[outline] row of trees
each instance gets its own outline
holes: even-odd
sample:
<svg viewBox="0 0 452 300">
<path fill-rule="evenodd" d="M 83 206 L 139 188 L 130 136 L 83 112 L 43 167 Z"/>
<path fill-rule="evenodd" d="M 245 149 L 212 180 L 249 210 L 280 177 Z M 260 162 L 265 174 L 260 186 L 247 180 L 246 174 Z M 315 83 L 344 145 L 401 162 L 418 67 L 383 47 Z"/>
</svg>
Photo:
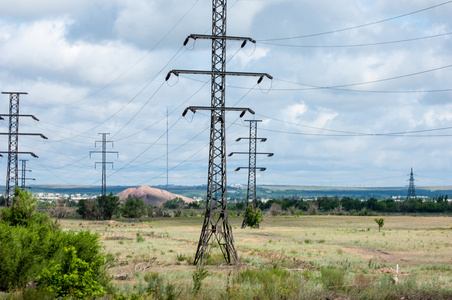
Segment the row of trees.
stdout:
<svg viewBox="0 0 452 300">
<path fill-rule="evenodd" d="M 109 195 L 105 195 L 99 196 L 94 200 L 88 200 L 84 199 L 79 201 L 77 205 L 77 212 L 83 219 L 111 220 L 113 216 L 118 215 L 127 218 L 138 218 L 145 214 L 146 212 L 145 206 L 143 200 L 136 198 L 127 198 L 124 204 L 120 204 L 119 198 L 111 193 Z"/>
<path fill-rule="evenodd" d="M 328 212 L 332 211 L 343 212 L 349 212 L 353 213 L 365 210 L 378 212 L 399 213 L 448 213 L 452 212 L 452 204 L 448 200 L 448 195 L 440 196 L 431 200 L 425 201 L 421 199 L 408 199 L 401 201 L 397 201 L 391 198 L 382 200 L 377 199 L 372 197 L 365 200 L 361 200 L 357 198 L 345 197 L 340 198 L 336 196 L 332 197 L 323 196 L 316 199 L 307 201 L 299 198 L 274 199 L 264 202 L 259 201 L 258 207 L 262 210 L 269 210 L 275 204 L 279 205 L 283 211 L 298 210 L 311 213 L 314 212 Z"/>
<path fill-rule="evenodd" d="M 362 214 L 367 215 L 373 212 L 396 213 L 448 213 L 452 212 L 452 204 L 448 200 L 448 195 L 435 198 L 427 201 L 420 199 L 408 199 L 401 201 L 390 199 L 379 200 L 373 197 L 363 200 L 357 198 L 345 197 L 340 198 L 336 196 L 332 197 L 323 196 L 318 197 L 314 200 L 306 200 L 296 197 L 280 199 L 272 199 L 266 202 L 258 201 L 258 209 L 271 215 L 288 214 L 313 214 L 329 212 L 340 214 L 344 213 L 355 214 Z M 77 205 L 77 213 L 84 219 L 110 220 L 113 216 L 128 218 L 138 218 L 144 215 L 151 217 L 168 217 L 172 215 L 176 217 L 198 215 L 200 211 L 205 207 L 205 201 L 188 203 L 180 198 L 175 198 L 164 203 L 161 207 L 145 206 L 142 200 L 138 198 L 130 198 L 126 200 L 124 204 L 120 204 L 118 197 L 112 194 L 104 196 L 100 196 L 93 200 L 80 200 Z M 245 211 L 245 201 L 227 204 L 231 215 Z"/>
</svg>

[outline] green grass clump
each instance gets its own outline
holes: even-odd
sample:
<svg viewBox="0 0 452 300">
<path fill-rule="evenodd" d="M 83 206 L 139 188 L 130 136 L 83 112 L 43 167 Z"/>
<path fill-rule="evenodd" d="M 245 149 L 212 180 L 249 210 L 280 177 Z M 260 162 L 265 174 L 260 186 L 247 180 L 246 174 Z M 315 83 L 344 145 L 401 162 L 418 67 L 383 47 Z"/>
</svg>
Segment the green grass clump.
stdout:
<svg viewBox="0 0 452 300">
<path fill-rule="evenodd" d="M 141 243 L 139 242 L 144 242 L 145 240 L 143 236 L 142 237 L 140 233 L 136 233 L 136 242 Z"/>
<path fill-rule="evenodd" d="M 340 290 L 344 289 L 345 283 L 345 275 L 343 270 L 341 270 L 333 268 L 323 268 L 321 271 L 321 280 L 324 287 L 329 290 Z"/>
</svg>

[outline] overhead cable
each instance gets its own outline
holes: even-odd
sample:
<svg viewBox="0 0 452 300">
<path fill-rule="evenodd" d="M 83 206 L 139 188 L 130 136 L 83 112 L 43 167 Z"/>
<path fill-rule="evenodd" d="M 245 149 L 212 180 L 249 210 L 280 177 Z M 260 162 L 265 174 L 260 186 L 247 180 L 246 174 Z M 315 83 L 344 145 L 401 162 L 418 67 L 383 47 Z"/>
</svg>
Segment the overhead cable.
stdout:
<svg viewBox="0 0 452 300">
<path fill-rule="evenodd" d="M 332 30 L 324 32 L 302 35 L 290 37 L 280 38 L 265 39 L 257 40 L 259 42 L 270 41 L 287 40 L 304 38 L 324 35 L 336 33 L 350 30 L 364 27 L 381 23 L 390 21 L 408 16 L 422 12 L 442 6 L 452 3 L 452 1 L 448 1 L 432 6 L 411 12 L 393 17 L 359 25 L 336 30 Z"/>
</svg>

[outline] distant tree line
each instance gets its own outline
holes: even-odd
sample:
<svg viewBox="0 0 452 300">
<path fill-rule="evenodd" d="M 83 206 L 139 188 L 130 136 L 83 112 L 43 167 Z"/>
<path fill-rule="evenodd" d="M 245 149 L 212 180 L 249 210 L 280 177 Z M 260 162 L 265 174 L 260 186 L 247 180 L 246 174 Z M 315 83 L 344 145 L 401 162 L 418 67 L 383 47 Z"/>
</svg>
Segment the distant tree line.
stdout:
<svg viewBox="0 0 452 300">
<path fill-rule="evenodd" d="M 139 218 L 146 213 L 144 202 L 138 198 L 127 198 L 123 205 L 120 202 L 118 197 L 111 193 L 108 195 L 102 195 L 93 200 L 82 199 L 77 204 L 77 212 L 82 218 L 86 219 L 107 220 L 111 220 L 113 216 L 129 218 Z"/>
<path fill-rule="evenodd" d="M 314 200 L 307 200 L 297 197 L 277 199 L 271 199 L 265 202 L 258 200 L 258 207 L 265 215 L 304 215 L 321 214 L 374 215 L 378 213 L 452 213 L 452 203 L 448 201 L 448 195 L 425 200 L 421 199 L 408 199 L 397 201 L 391 198 L 380 200 L 374 197 L 362 200 L 358 198 L 333 196 L 335 197 L 324 196 L 318 197 Z M 149 217 L 184 217 L 203 216 L 206 203 L 205 200 L 188 203 L 181 198 L 177 198 L 167 201 L 160 207 L 146 205 L 140 198 L 129 198 L 121 204 L 118 197 L 111 194 L 104 196 L 98 196 L 97 198 L 80 200 L 77 204 L 77 212 L 83 219 L 100 220 L 109 220 L 113 218 L 139 218 L 144 216 Z M 245 200 L 228 203 L 229 216 L 239 216 L 244 214 L 246 207 Z"/>
<path fill-rule="evenodd" d="M 185 210 L 196 208 L 200 208 L 200 204 L 197 202 L 187 203 L 180 198 L 177 198 L 167 201 L 160 207 L 153 206 L 144 204 L 143 200 L 136 198 L 127 198 L 124 203 L 121 204 L 118 197 L 110 193 L 109 195 L 99 196 L 94 199 L 82 199 L 77 204 L 77 212 L 83 219 L 96 220 L 110 220 L 114 217 L 119 218 L 139 218 L 144 216 L 151 217 L 171 217 L 170 210 L 175 217 L 199 215 L 193 211 L 188 212 Z"/>
<path fill-rule="evenodd" d="M 340 198 L 336 196 L 334 197 L 328 197 L 326 196 L 318 197 L 314 200 L 304 200 L 297 197 L 280 199 L 272 199 L 265 202 L 259 201 L 258 207 L 265 211 L 274 210 L 279 208 L 282 212 L 305 212 L 309 214 L 313 214 L 325 212 L 330 212 L 356 214 L 366 215 L 372 212 L 399 213 L 448 213 L 452 212 L 452 204 L 448 200 L 448 195 L 444 196 L 439 196 L 429 200 L 417 199 L 406 199 L 401 201 L 397 201 L 391 198 L 382 200 L 379 200 L 373 197 L 363 200 L 357 198 L 345 197 Z"/>
</svg>

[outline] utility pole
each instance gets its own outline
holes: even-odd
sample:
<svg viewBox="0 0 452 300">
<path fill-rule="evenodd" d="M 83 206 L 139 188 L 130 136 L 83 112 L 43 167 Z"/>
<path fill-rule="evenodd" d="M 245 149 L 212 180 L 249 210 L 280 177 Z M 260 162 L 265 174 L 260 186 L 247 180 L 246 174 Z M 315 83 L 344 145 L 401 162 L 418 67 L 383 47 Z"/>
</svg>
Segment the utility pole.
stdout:
<svg viewBox="0 0 452 300">
<path fill-rule="evenodd" d="M 229 157 L 235 154 L 249 154 L 249 163 L 248 167 L 239 167 L 234 170 L 238 171 L 241 169 L 248 169 L 248 183 L 246 201 L 246 208 L 247 210 L 250 200 L 252 201 L 253 210 L 256 211 L 257 209 L 256 186 L 256 170 L 264 171 L 267 169 L 264 167 L 256 167 L 256 159 L 258 154 L 268 155 L 266 156 L 271 157 L 275 154 L 273 153 L 269 153 L 257 152 L 257 140 L 264 142 L 268 139 L 264 138 L 257 138 L 257 123 L 263 121 L 259 120 L 245 120 L 250 123 L 249 138 L 243 137 L 238 138 L 236 141 L 237 142 L 243 139 L 249 139 L 249 152 L 232 152 L 228 155 Z M 242 229 L 246 227 L 245 220 L 242 223 Z M 257 228 L 259 225 L 257 223 Z"/>
<path fill-rule="evenodd" d="M 107 151 L 106 148 L 107 143 L 111 143 L 113 148 L 113 142 L 111 141 L 107 141 L 107 140 L 106 136 L 110 134 L 108 133 L 98 133 L 103 136 L 102 137 L 102 141 L 95 141 L 95 147 L 97 147 L 97 143 L 101 143 L 102 145 L 102 151 L 90 151 L 90 158 L 92 153 L 101 153 L 102 155 L 102 160 L 101 162 L 95 162 L 95 169 L 98 163 L 102 164 L 102 181 L 101 192 L 101 196 L 106 196 L 106 166 L 107 164 L 111 164 L 113 168 L 113 162 L 107 162 L 106 160 L 107 154 L 114 153 L 116 153 L 118 158 L 120 154 L 116 151 Z"/>
<path fill-rule="evenodd" d="M 413 168 L 411 168 L 411 171 L 409 180 L 409 184 L 407 196 L 407 199 L 412 199 L 416 198 L 415 188 L 414 181 Z"/>
<path fill-rule="evenodd" d="M 0 120 L 4 117 L 9 117 L 9 129 L 8 133 L 0 133 L 0 135 L 8 135 L 8 151 L 0 151 L 0 154 L 8 154 L 7 172 L 6 181 L 6 189 L 5 193 L 6 205 L 9 206 L 11 194 L 16 186 L 18 186 L 19 172 L 18 165 L 18 158 L 19 154 L 28 154 L 37 158 L 38 156 L 32 152 L 19 152 L 19 143 L 18 139 L 19 135 L 39 136 L 44 139 L 48 138 L 41 133 L 19 133 L 19 117 L 31 117 L 36 121 L 40 121 L 33 115 L 19 115 L 19 103 L 20 95 L 26 95 L 29 93 L 23 92 L 3 92 L 1 93 L 9 95 L 10 104 L 9 107 L 9 114 L 0 114 Z"/>
<path fill-rule="evenodd" d="M 194 260 L 194 264 L 204 265 L 212 245 L 217 242 L 228 264 L 235 264 L 239 262 L 228 217 L 227 202 L 226 159 L 225 111 L 241 111 L 240 118 L 248 111 L 254 114 L 253 110 L 246 108 L 225 107 L 226 76 L 254 76 L 259 77 L 258 84 L 264 77 L 272 78 L 269 74 L 261 73 L 226 72 L 226 40 L 242 41 L 243 48 L 247 41 L 255 43 L 253 39 L 245 37 L 236 37 L 226 36 L 226 22 L 227 0 L 212 0 L 212 35 L 202 35 L 192 34 L 185 39 L 184 46 L 188 43 L 189 39 L 210 39 L 212 44 L 211 71 L 181 70 L 173 70 L 168 73 L 166 80 L 172 75 L 186 74 L 211 75 L 211 107 L 191 106 L 185 109 L 183 116 L 190 110 L 194 113 L 198 110 L 207 110 L 211 113 L 207 192 L 206 201 L 206 212 L 198 245 Z"/>
<path fill-rule="evenodd" d="M 21 159 L 20 161 L 22 166 L 21 173 L 21 178 L 19 178 L 21 181 L 21 189 L 29 188 L 31 187 L 26 187 L 26 180 L 37 180 L 34 178 L 27 178 L 26 176 L 26 172 L 32 172 L 32 170 L 27 170 L 26 167 L 26 162 L 29 160 Z"/>
</svg>

